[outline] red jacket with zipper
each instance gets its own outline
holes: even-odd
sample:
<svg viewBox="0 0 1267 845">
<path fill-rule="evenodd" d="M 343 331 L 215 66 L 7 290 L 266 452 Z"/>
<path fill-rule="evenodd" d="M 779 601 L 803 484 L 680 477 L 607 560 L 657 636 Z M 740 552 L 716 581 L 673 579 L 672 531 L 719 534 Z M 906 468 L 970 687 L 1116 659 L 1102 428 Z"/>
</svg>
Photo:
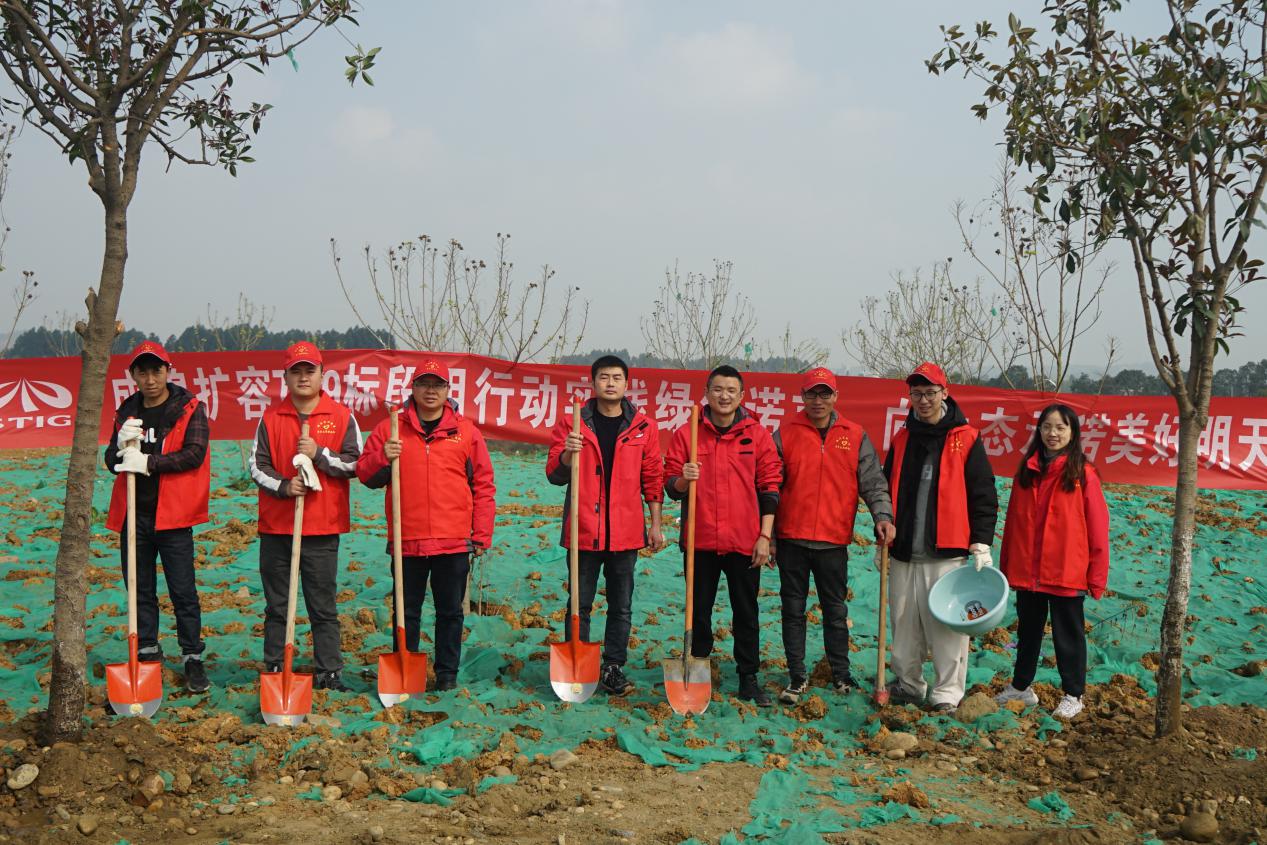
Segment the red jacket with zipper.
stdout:
<svg viewBox="0 0 1267 845">
<path fill-rule="evenodd" d="M 349 482 L 347 478 L 321 473 L 322 490 L 306 492 L 302 533 L 305 537 L 347 533 L 350 529 Z M 302 425 L 298 412 L 289 398 L 283 398 L 266 410 L 260 422 L 266 432 L 273 471 L 286 482 L 298 473 L 291 461 L 296 453 Z M 317 405 L 307 418 L 310 438 L 316 442 L 318 450 L 328 449 L 336 454 L 342 448 L 351 420 L 351 411 L 322 391 Z M 260 534 L 292 535 L 293 531 L 295 506 L 293 497 L 280 497 L 261 488 L 258 495 L 258 530 Z"/>
<path fill-rule="evenodd" d="M 426 436 L 412 399 L 406 404 L 399 421 L 402 452 L 400 456 L 402 544 L 404 555 L 423 556 L 468 552 L 477 547 L 485 549 L 491 545 L 496 510 L 494 473 L 486 442 L 474 425 L 447 404 L 436 427 Z M 384 513 L 391 514 L 390 462 L 384 453 L 384 444 L 390 436 L 390 418 L 378 423 L 371 433 L 357 467 L 357 475 L 369 488 L 385 487 Z M 386 520 L 389 542 L 395 534 L 390 517 Z"/>
<path fill-rule="evenodd" d="M 1039 474 L 1029 489 L 1013 483 L 1006 519 L 999 566 L 1013 589 L 1035 591 L 1068 597 L 1087 592 L 1097 601 L 1105 590 L 1109 565 L 1109 516 L 1098 473 L 1090 463 L 1085 464 L 1084 480 L 1071 491 L 1065 491 L 1060 478 L 1067 458 L 1062 455 L 1052 459 L 1044 472 L 1037 452 L 1028 460 L 1028 466 Z"/>
<path fill-rule="evenodd" d="M 760 532 L 762 498 L 777 507 L 782 476 L 782 464 L 771 436 L 742 406 L 738 409 L 734 423 L 724 434 L 719 434 L 705 406 L 700 415 L 698 445 L 701 476 L 698 482 L 695 540 L 697 550 L 726 554 L 733 553 L 751 554 Z M 690 429 L 689 423 L 674 431 L 666 456 L 666 489 L 672 498 L 683 500 L 683 520 L 686 516 L 685 493 L 678 493 L 671 485 L 682 473 L 682 465 L 689 461 Z M 680 543 L 684 543 L 684 526 Z"/>
<path fill-rule="evenodd" d="M 597 411 L 597 400 L 591 399 L 582 406 L 582 447 L 579 495 L 579 546 L 582 551 L 626 551 L 644 548 L 647 544 L 644 504 L 663 502 L 663 467 L 657 429 L 643 413 L 627 400 L 622 400 L 623 423 L 617 436 L 612 468 L 603 467 L 600 447 L 593 426 L 593 416 Z M 566 438 L 571 431 L 571 413 L 559 420 L 554 427 L 546 465 L 547 480 L 556 485 L 570 485 L 571 467 L 561 461 Z M 565 500 L 561 546 L 569 547 L 568 511 L 570 494 Z M 609 499 L 604 484 L 604 471 L 611 474 Z"/>
<path fill-rule="evenodd" d="M 194 526 L 208 521 L 210 473 L 210 456 L 209 449 L 199 466 L 188 471 L 157 474 L 159 489 L 154 528 L 160 531 Z M 186 430 L 201 401 L 195 398 L 190 398 L 183 408 L 179 418 L 163 438 L 161 455 L 173 454 L 183 447 Z M 126 473 L 118 473 L 115 478 L 106 523 L 108 530 L 121 531 L 127 516 Z M 116 437 L 121 420 L 116 419 L 112 437 Z"/>
<path fill-rule="evenodd" d="M 775 524 L 777 537 L 849 545 L 852 541 L 859 496 L 858 477 L 859 450 L 864 436 L 862 427 L 837 415 L 824 437 L 803 411 L 794 417 L 781 423 L 779 430 L 784 477 Z"/>
</svg>

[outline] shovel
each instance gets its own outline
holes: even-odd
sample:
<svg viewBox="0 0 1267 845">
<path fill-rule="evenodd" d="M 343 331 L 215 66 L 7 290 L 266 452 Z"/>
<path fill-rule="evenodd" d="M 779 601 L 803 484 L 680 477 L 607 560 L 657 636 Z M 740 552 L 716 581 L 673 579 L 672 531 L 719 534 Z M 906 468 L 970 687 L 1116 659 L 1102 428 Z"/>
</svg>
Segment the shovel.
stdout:
<svg viewBox="0 0 1267 845">
<path fill-rule="evenodd" d="M 127 506 L 127 558 L 128 646 L 129 654 L 127 663 L 110 664 L 105 667 L 109 703 L 116 714 L 122 716 L 137 716 L 149 718 L 156 712 L 162 701 L 162 666 L 160 662 L 138 662 L 136 570 L 136 488 L 135 475 L 130 472 L 126 474 Z"/>
<path fill-rule="evenodd" d="M 400 470 L 398 458 L 391 461 L 391 515 L 393 530 L 393 558 L 395 635 L 396 651 L 378 657 L 378 696 L 384 707 L 388 708 L 426 691 L 427 659 L 425 654 L 408 652 L 404 624 L 403 574 L 401 524 Z M 392 440 L 399 440 L 399 408 L 392 408 L 390 412 L 390 432 Z"/>
<path fill-rule="evenodd" d="M 262 672 L 260 676 L 260 706 L 264 721 L 270 725 L 295 726 L 301 724 L 311 712 L 313 675 L 293 672 L 294 634 L 299 575 L 305 496 L 295 498 L 284 653 L 282 672 Z M 305 422 L 302 427 L 302 436 L 308 437 L 309 427 Z"/>
<path fill-rule="evenodd" d="M 886 681 L 886 621 L 887 587 L 889 560 L 889 551 L 887 545 L 881 545 L 880 581 L 878 607 L 877 665 L 873 699 L 877 706 L 884 706 L 888 704 L 890 696 Z"/>
<path fill-rule="evenodd" d="M 681 658 L 670 658 L 663 661 L 666 694 L 673 711 L 683 715 L 706 712 L 711 698 L 711 660 L 692 656 L 696 500 L 697 496 L 697 483 L 691 480 L 688 485 L 685 544 L 685 575 L 686 585 L 684 645 Z M 698 424 L 699 408 L 696 404 L 692 409 L 690 423 L 690 463 L 698 463 Z"/>
<path fill-rule="evenodd" d="M 569 493 L 569 577 L 570 611 L 569 638 L 567 642 L 550 644 L 550 680 L 555 693 L 561 700 L 578 703 L 588 700 L 596 690 L 600 678 L 601 650 L 599 644 L 582 642 L 580 638 L 579 597 L 579 485 L 581 452 L 573 455 Z M 574 404 L 572 433 L 580 434 L 581 421 L 579 404 Z"/>
</svg>

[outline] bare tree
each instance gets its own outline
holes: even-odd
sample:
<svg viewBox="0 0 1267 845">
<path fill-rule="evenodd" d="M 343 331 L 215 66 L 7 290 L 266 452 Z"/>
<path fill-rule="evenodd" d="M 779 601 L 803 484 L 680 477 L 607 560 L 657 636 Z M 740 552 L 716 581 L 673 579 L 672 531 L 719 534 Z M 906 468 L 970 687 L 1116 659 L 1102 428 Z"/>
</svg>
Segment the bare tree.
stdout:
<svg viewBox="0 0 1267 845">
<path fill-rule="evenodd" d="M 208 305 L 207 329 L 217 350 L 249 351 L 256 348 L 270 332 L 275 313 L 275 308 L 261 305 L 248 298 L 245 294 L 239 292 L 236 315 L 222 317 Z"/>
<path fill-rule="evenodd" d="M 4 259 L 5 249 L 10 231 L 3 209 L 9 179 L 11 156 L 10 147 L 15 137 L 16 127 L 0 120 L 0 271 L 5 270 Z M 0 348 L 0 359 L 6 356 L 16 335 L 16 330 L 23 314 L 35 299 L 35 288 L 39 286 L 32 271 L 23 271 L 21 280 L 15 284 L 12 293 L 13 309 L 7 333 L 3 336 L 3 344 Z"/>
<path fill-rule="evenodd" d="M 869 374 L 884 377 L 903 377 L 922 361 L 935 361 L 957 380 L 979 383 L 991 369 L 1007 370 L 1016 360 L 1017 336 L 1012 329 L 1011 305 L 997 296 L 985 296 L 978 281 L 970 285 L 955 283 L 951 277 L 951 261 L 934 265 L 927 278 L 917 269 L 910 277 L 898 272 L 892 289 L 882 297 L 867 297 L 861 302 L 862 317 L 840 337 L 847 353 Z"/>
<path fill-rule="evenodd" d="M 795 339 L 790 324 L 786 324 L 783 332 L 776 340 L 763 342 L 760 347 L 764 354 L 765 369 L 774 372 L 805 372 L 816 367 L 825 365 L 830 354 L 828 347 L 814 338 Z"/>
<path fill-rule="evenodd" d="M 1068 378 L 1073 355 L 1079 340 L 1097 323 L 1101 315 L 1100 296 L 1114 265 L 1097 261 L 1104 244 L 1090 228 L 1091 220 L 1085 217 L 1071 221 L 1052 220 L 1037 212 L 1030 201 L 1019 203 L 1014 186 L 1016 167 L 1005 157 L 992 195 L 969 210 L 962 201 L 955 205 L 954 214 L 966 252 L 997 286 L 1009 311 L 1013 343 L 1000 345 L 987 342 L 986 332 L 973 331 L 982 325 L 968 318 L 961 321 L 989 351 L 992 362 L 1012 388 L 1060 391 Z M 1030 383 L 1012 383 L 1014 361 L 1022 361 Z M 1102 370 L 1106 374 L 1112 364 L 1114 345 L 1110 343 L 1110 354 Z"/>
<path fill-rule="evenodd" d="M 554 361 L 579 349 L 586 328 L 589 304 L 579 297 L 580 287 L 565 286 L 561 298 L 553 296 L 554 269 L 544 264 L 536 280 L 522 285 L 514 279 L 514 262 L 508 259 L 509 234 L 499 233 L 491 270 L 487 261 L 467 256 L 461 243 L 452 238 L 443 249 L 425 234 L 377 254 L 370 245 L 362 249 L 372 305 L 367 309 L 356 288 L 345 279 L 337 241 L 331 238 L 331 256 L 341 289 L 358 321 L 387 349 L 394 342 L 406 348 L 483 354 L 515 362 L 541 359 Z M 371 307 L 379 311 L 379 320 L 372 319 Z"/>
<path fill-rule="evenodd" d="M 647 353 L 673 367 L 685 368 L 702 364 L 707 370 L 734 358 L 746 347 L 749 351 L 747 357 L 751 357 L 752 339 L 757 326 L 755 311 L 750 300 L 732 285 L 733 262 L 715 260 L 712 275 L 691 272 L 683 279 L 676 264 L 665 272 L 665 283 L 659 290 L 651 314 L 642 316 L 641 327 Z"/>
</svg>

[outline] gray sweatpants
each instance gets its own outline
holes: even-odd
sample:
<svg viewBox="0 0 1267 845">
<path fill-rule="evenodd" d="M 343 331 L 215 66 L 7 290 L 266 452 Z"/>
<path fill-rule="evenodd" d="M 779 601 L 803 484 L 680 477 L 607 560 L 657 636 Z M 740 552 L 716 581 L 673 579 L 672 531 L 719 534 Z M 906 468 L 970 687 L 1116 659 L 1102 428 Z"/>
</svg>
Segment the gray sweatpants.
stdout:
<svg viewBox="0 0 1267 845">
<path fill-rule="evenodd" d="M 945 626 L 933 617 L 929 607 L 928 596 L 933 585 L 942 575 L 964 564 L 964 557 L 936 561 L 912 563 L 894 559 L 890 561 L 888 592 L 891 628 L 891 668 L 898 684 L 907 693 L 922 699 L 928 688 L 923 676 L 923 665 L 928 651 L 932 653 L 935 681 L 927 702 L 931 705 L 947 703 L 957 706 L 964 695 L 969 651 L 969 637 Z"/>
<path fill-rule="evenodd" d="M 320 673 L 342 670 L 340 629 L 336 605 L 339 534 L 315 536 L 306 536 L 302 539 L 300 562 L 300 586 L 310 625 L 316 670 Z M 260 538 L 260 573 L 266 603 L 264 625 L 264 659 L 267 664 L 279 664 L 283 661 L 292 535 L 262 534 Z"/>
</svg>

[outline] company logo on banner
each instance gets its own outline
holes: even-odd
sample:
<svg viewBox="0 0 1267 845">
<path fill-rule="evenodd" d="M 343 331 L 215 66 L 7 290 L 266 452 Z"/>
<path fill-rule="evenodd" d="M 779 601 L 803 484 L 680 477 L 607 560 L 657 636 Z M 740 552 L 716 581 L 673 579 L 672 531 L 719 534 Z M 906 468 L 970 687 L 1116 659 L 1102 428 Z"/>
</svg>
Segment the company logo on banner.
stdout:
<svg viewBox="0 0 1267 845">
<path fill-rule="evenodd" d="M 12 380 L 0 380 L 0 431 L 50 428 L 68 428 L 71 424 L 71 415 L 57 412 L 70 408 L 74 400 L 73 392 L 58 382 L 20 378 Z"/>
<path fill-rule="evenodd" d="M 513 363 L 476 355 L 382 350 L 330 350 L 323 353 L 322 388 L 332 399 L 349 407 L 364 432 L 385 420 L 387 407 L 408 399 L 413 376 L 431 371 L 448 372 L 450 401 L 489 438 L 549 444 L 557 424 L 568 419 L 570 404 L 591 397 L 588 367 Z M 1060 395 L 1080 416 L 1084 449 L 1106 481 L 1172 486 L 1175 481 L 1179 424 L 1173 400 L 1168 397 Z M 185 387 L 205 404 L 214 440 L 250 440 L 269 405 L 286 398 L 281 350 L 173 354 L 170 380 Z M 80 371 L 80 358 L 0 359 L 0 449 L 69 446 Z M 1267 399 L 1213 398 L 1208 423 L 1199 436 L 1199 485 L 1210 488 L 1267 489 Z M 1046 394 L 950 384 L 950 394 L 980 435 L 979 441 L 997 475 L 1011 478 L 1035 428 L 1035 414 L 1055 398 Z M 908 387 L 903 381 L 839 376 L 837 412 L 862 426 L 876 450 L 884 455 L 909 412 Z M 703 401 L 705 372 L 638 368 L 631 373 L 627 398 L 646 413 L 664 441 L 689 420 L 692 406 Z M 745 373 L 745 408 L 771 432 L 802 411 L 803 374 Z M 97 436 L 103 444 L 112 430 L 115 408 L 137 390 L 127 371 L 127 355 L 111 359 Z"/>
</svg>

